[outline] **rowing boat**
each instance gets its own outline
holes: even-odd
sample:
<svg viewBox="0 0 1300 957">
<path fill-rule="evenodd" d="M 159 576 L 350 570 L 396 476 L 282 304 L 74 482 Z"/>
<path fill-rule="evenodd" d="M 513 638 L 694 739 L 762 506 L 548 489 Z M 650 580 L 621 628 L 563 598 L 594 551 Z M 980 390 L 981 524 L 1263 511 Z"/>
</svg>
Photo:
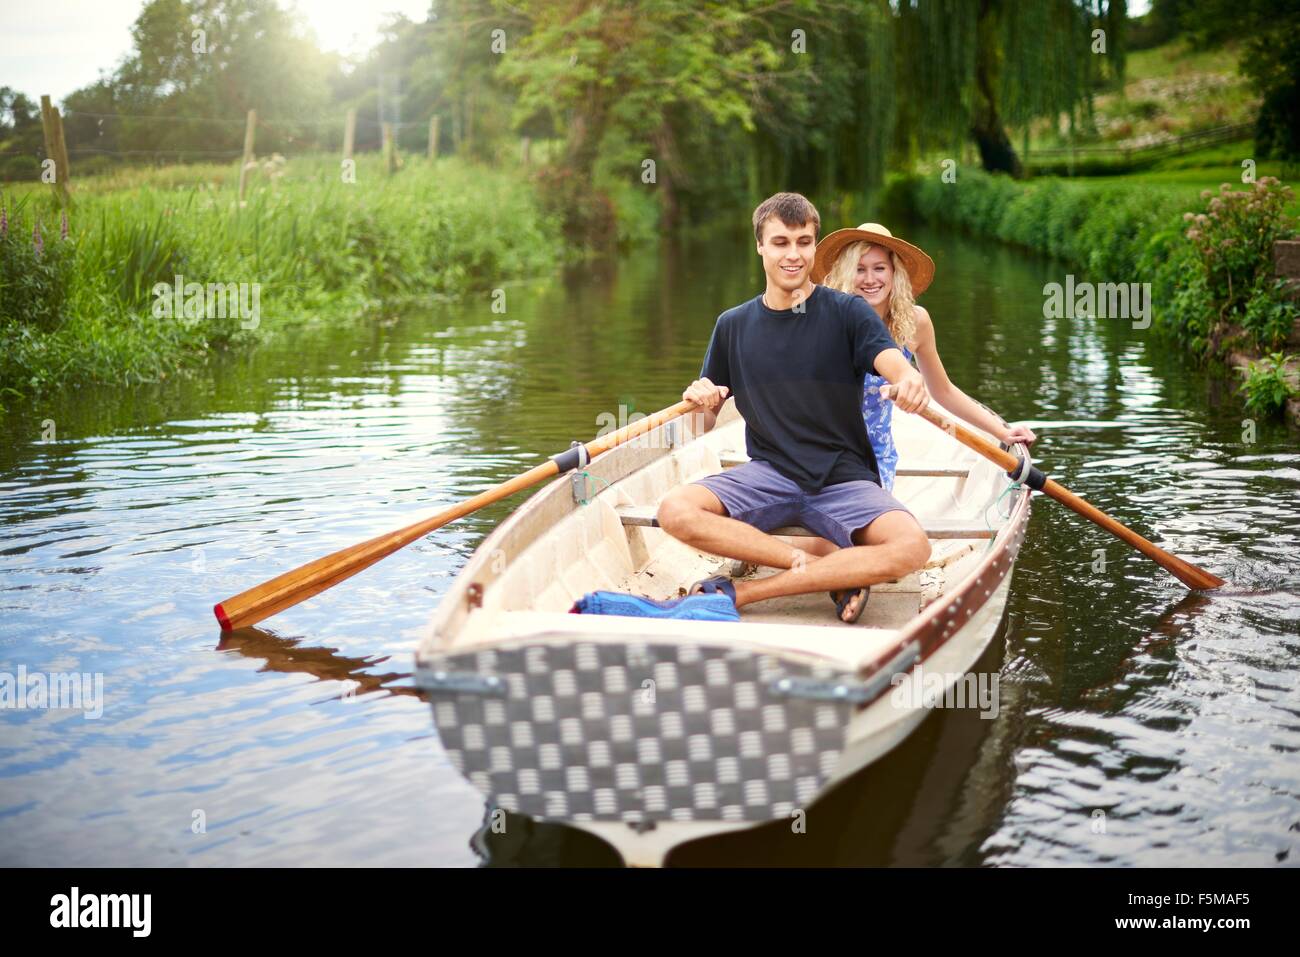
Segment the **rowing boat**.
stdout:
<svg viewBox="0 0 1300 957">
<path fill-rule="evenodd" d="M 656 506 L 673 487 L 745 462 L 744 422 L 729 399 L 712 430 L 699 434 L 691 417 L 671 420 L 544 487 L 487 536 L 446 592 L 417 650 L 417 682 L 431 701 L 435 725 L 449 760 L 493 808 L 582 828 L 609 842 L 630 865 L 657 866 L 678 844 L 779 819 L 797 822 L 817 797 L 901 743 L 938 701 L 961 704 L 975 677 L 968 673 L 998 631 L 1030 510 L 1030 490 L 917 416 L 896 414 L 894 427 L 900 458 L 894 494 L 915 514 L 933 543 L 927 567 L 896 582 L 874 585 L 864 614 L 855 626 L 841 622 L 825 592 L 746 605 L 738 622 L 667 620 L 569 613 L 576 599 L 593 590 L 616 590 L 662 599 L 678 596 L 693 582 L 720 573 L 763 576 L 776 573 L 694 550 L 656 527 Z M 808 535 L 802 528 L 782 528 L 774 535 Z"/>
</svg>

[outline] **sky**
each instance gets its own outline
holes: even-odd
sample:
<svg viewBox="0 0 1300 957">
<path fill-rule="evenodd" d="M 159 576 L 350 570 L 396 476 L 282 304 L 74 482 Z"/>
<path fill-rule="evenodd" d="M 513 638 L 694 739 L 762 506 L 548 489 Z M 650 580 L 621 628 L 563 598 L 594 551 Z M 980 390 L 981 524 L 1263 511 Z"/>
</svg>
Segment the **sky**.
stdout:
<svg viewBox="0 0 1300 957">
<path fill-rule="evenodd" d="M 0 84 L 21 91 L 34 100 L 48 92 L 57 104 L 71 92 L 95 81 L 102 71 L 112 71 L 131 48 L 130 27 L 144 6 L 144 0 L 0 0 Z M 397 12 L 416 22 L 425 20 L 431 0 L 294 0 L 294 4 L 314 31 L 322 48 L 348 54 L 368 50 L 377 40 L 379 26 L 388 12 Z"/>
</svg>

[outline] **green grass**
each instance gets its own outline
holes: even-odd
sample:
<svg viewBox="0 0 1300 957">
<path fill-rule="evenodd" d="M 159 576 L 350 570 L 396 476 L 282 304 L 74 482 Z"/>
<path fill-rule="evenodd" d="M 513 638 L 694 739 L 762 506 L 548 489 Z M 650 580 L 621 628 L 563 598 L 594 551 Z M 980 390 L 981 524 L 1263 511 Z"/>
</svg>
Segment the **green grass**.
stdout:
<svg viewBox="0 0 1300 957">
<path fill-rule="evenodd" d="M 1130 54 L 1127 61 L 1124 90 L 1099 90 L 1093 100 L 1092 128 L 1085 117 L 1074 133 L 1075 147 L 1137 147 L 1197 131 L 1254 121 L 1260 101 L 1239 69 L 1239 51 L 1234 44 L 1208 50 L 1193 50 L 1180 38 L 1159 47 Z M 1031 126 L 1031 149 L 1069 147 L 1069 135 L 1056 120 L 1042 119 Z M 1095 157 L 1084 171 L 1088 174 L 1104 172 L 1105 160 Z M 1014 138 L 1019 146 L 1021 133 Z"/>
<path fill-rule="evenodd" d="M 0 242 L 5 267 L 0 279 L 0 397 L 95 382 L 149 382 L 191 366 L 214 361 L 221 350 L 246 346 L 289 329 L 369 315 L 390 304 L 411 298 L 456 295 L 520 277 L 554 272 L 557 260 L 573 252 L 562 247 L 556 218 L 544 211 L 533 187 L 521 177 L 452 160 L 410 160 L 397 175 L 388 176 L 379 157 L 358 157 L 355 183 L 343 182 L 336 158 L 307 157 L 258 169 L 242 204 L 237 197 L 237 173 L 228 166 L 169 167 L 157 170 L 126 169 L 76 182 L 67 243 L 59 239 L 59 214 L 47 185 L 22 184 L 0 190 L 9 218 L 8 236 Z M 238 319 L 155 318 L 153 285 L 172 282 L 176 274 L 197 283 L 257 283 L 260 290 L 260 325 L 246 330 Z M 47 251 L 40 258 L 33 255 L 32 230 L 39 221 Z"/>
<path fill-rule="evenodd" d="M 1242 160 L 1254 158 L 1253 140 L 1244 139 L 1236 142 L 1219 144 L 1157 161 L 1148 168 L 1138 171 L 1099 175 L 1070 177 L 1065 181 L 1082 187 L 1109 190 L 1113 188 L 1141 190 L 1156 190 L 1160 193 L 1183 198 L 1189 205 L 1199 200 L 1200 193 L 1206 189 L 1217 190 L 1221 184 L 1227 182 L 1240 186 L 1243 172 Z M 1256 160 L 1255 179 L 1270 176 L 1285 180 L 1287 171 L 1280 160 Z M 1291 215 L 1300 214 L 1300 198 L 1287 209 Z M 1052 179 L 1056 177 L 1041 176 L 1035 179 Z"/>
<path fill-rule="evenodd" d="M 1204 50 L 1194 50 L 1184 38 L 1180 37 L 1158 47 L 1128 53 L 1126 60 L 1126 83 L 1135 83 L 1146 80 L 1205 73 L 1237 74 L 1239 55 L 1236 44 L 1226 44 L 1221 47 Z"/>
</svg>

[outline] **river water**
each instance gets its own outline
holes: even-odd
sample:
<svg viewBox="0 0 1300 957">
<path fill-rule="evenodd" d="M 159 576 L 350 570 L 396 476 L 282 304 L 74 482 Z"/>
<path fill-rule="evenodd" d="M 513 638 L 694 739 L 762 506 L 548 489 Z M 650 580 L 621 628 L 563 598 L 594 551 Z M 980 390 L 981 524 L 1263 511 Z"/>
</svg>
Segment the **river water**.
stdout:
<svg viewBox="0 0 1300 957">
<path fill-rule="evenodd" d="M 669 245 L 602 265 L 505 287 L 505 313 L 485 294 L 367 322 L 327 324 L 240 358 L 216 356 L 200 375 L 145 388 L 84 390 L 14 406 L 0 424 L 0 673 L 102 675 L 102 713 L 33 707 L 0 709 L 0 864 L 431 865 L 611 863 L 605 846 L 563 827 L 522 822 L 502 836 L 479 837 L 485 804 L 449 765 L 410 674 L 417 634 L 478 541 L 528 493 L 444 528 L 321 596 L 222 641 L 211 604 L 289 568 L 480 492 L 601 428 L 600 414 L 670 406 L 697 372 L 716 314 L 762 288 L 751 240 L 735 237 Z M 1015 250 L 918 228 L 908 232 L 937 259 L 937 281 L 923 299 L 936 321 L 941 352 L 953 380 L 1009 418 L 1042 423 L 1036 455 L 1055 478 L 1174 553 L 1221 574 L 1233 587 L 1196 597 L 1150 563 L 1049 500 L 1037 497 L 1002 636 L 979 666 L 1000 673 L 1001 712 L 987 721 L 974 710 L 936 710 L 904 745 L 811 808 L 805 835 L 781 824 L 681 848 L 673 863 L 1275 865 L 1300 859 L 1300 439 L 1282 424 L 1249 422 L 1228 381 L 1199 370 L 1126 320 L 1043 319 L 1043 283 L 1064 282 L 1068 267 Z"/>
</svg>

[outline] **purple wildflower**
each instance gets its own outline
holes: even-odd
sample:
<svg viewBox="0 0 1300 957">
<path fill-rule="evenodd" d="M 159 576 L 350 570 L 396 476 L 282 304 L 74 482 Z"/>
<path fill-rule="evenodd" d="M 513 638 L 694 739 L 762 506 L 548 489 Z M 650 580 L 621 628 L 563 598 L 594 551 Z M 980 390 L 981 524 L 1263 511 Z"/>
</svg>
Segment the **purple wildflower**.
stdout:
<svg viewBox="0 0 1300 957">
<path fill-rule="evenodd" d="M 39 258 L 43 252 L 44 247 L 44 243 L 41 235 L 39 221 L 34 225 L 33 234 L 33 241 L 37 257 Z"/>
<path fill-rule="evenodd" d="M 4 238 L 7 237 L 8 230 L 7 209 L 0 203 L 0 238 Z"/>
</svg>

